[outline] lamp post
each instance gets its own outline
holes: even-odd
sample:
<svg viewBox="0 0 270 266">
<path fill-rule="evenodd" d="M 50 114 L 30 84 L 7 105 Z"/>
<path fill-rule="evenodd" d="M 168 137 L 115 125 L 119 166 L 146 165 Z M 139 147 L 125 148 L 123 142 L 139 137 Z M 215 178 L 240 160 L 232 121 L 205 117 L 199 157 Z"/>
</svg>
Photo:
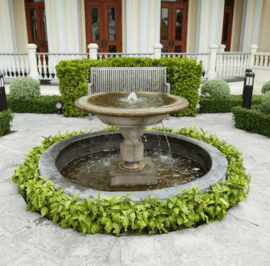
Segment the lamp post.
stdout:
<svg viewBox="0 0 270 266">
<path fill-rule="evenodd" d="M 5 91 L 4 78 L 2 74 L 0 74 L 0 111 L 8 110 L 7 109 L 7 104 Z"/>
<path fill-rule="evenodd" d="M 255 74 L 253 73 L 251 69 L 247 69 L 246 72 L 246 77 L 244 82 L 243 93 L 243 103 L 242 107 L 250 109 L 251 105 L 252 96 L 254 83 Z"/>
</svg>

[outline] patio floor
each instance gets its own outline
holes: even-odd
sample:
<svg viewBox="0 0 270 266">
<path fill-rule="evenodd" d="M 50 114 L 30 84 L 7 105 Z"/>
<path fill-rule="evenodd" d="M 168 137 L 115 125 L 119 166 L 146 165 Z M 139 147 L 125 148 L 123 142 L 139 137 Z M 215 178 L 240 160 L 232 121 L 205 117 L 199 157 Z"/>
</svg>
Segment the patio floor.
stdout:
<svg viewBox="0 0 270 266">
<path fill-rule="evenodd" d="M 33 265 L 71 265 L 92 265 L 152 266 L 183 265 L 191 266 L 204 265 L 253 265 L 270 265 L 270 226 L 270 180 L 269 176 L 270 170 L 270 143 L 269 138 L 258 134 L 250 133 L 235 128 L 231 113 L 225 114 L 201 114 L 194 118 L 189 117 L 177 118 L 173 117 L 169 120 L 164 120 L 165 126 L 176 129 L 183 127 L 189 127 L 194 124 L 217 135 L 221 139 L 237 147 L 243 154 L 245 170 L 252 175 L 251 191 L 247 199 L 230 209 L 227 216 L 220 222 L 215 222 L 209 225 L 205 224 L 198 227 L 161 235 L 149 236 L 133 236 L 119 237 L 98 234 L 92 235 L 83 235 L 70 229 L 64 229 L 36 213 L 26 212 L 26 204 L 23 199 L 18 193 L 17 184 L 12 183 L 11 178 L 18 164 L 23 162 L 24 156 L 30 147 L 40 144 L 44 136 L 55 135 L 58 131 L 89 130 L 101 130 L 104 125 L 94 116 L 92 121 L 87 118 L 66 118 L 61 115 L 53 114 L 16 114 L 12 124 L 12 133 L 0 138 L 0 193 L 1 197 L 0 212 L 0 266 Z"/>
</svg>

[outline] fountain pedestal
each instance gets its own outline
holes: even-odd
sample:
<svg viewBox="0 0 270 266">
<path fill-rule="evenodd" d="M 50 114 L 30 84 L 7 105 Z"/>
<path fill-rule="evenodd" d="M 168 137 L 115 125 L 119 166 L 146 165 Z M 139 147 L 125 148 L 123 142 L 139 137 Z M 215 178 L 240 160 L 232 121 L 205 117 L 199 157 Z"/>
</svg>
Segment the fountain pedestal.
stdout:
<svg viewBox="0 0 270 266">
<path fill-rule="evenodd" d="M 111 177 L 111 186 L 121 186 L 144 185 L 152 185 L 157 183 L 157 177 L 151 157 L 144 157 L 144 145 L 139 140 L 142 135 L 144 130 L 144 126 L 132 126 L 130 127 L 119 127 L 119 132 L 124 136 L 124 141 L 120 145 L 120 157 L 111 161 L 110 175 Z"/>
</svg>

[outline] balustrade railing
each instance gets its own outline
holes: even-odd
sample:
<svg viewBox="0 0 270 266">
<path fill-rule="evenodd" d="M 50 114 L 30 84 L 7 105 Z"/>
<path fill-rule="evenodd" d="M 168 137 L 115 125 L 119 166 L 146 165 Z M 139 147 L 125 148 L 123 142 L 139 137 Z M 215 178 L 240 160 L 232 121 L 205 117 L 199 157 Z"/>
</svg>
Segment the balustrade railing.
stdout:
<svg viewBox="0 0 270 266">
<path fill-rule="evenodd" d="M 233 52 L 226 52 L 222 53 L 217 53 L 216 62 L 216 69 L 217 77 L 222 77 L 241 76 L 245 76 L 245 70 L 250 67 L 249 66 L 249 62 L 251 53 Z"/>
<path fill-rule="evenodd" d="M 210 53 L 161 53 L 161 57 L 163 58 L 168 57 L 173 57 L 173 58 L 177 57 L 181 58 L 196 59 L 196 60 L 198 64 L 201 60 L 203 64 L 203 77 L 207 77 L 207 74 L 209 66 L 209 57 Z"/>
<path fill-rule="evenodd" d="M 258 68 L 269 69 L 270 69 L 270 53 L 260 53 L 262 52 L 254 54 L 254 63 L 252 67 Z"/>
<path fill-rule="evenodd" d="M 27 76 L 30 72 L 29 68 L 28 55 L 27 53 L 4 53 L 6 54 L 0 53 L 0 73 L 3 74 L 4 78 L 7 79 L 14 79 L 20 77 Z"/>
<path fill-rule="evenodd" d="M 55 66 L 62 60 L 81 59 L 86 58 L 90 55 L 87 53 L 64 53 L 66 54 L 58 53 L 37 53 L 37 66 L 39 74 L 41 80 L 47 80 L 45 79 L 54 80 L 58 80 L 57 76 L 56 75 L 56 71 Z"/>
<path fill-rule="evenodd" d="M 101 60 L 105 59 L 109 57 L 139 57 L 148 58 L 152 58 L 154 57 L 154 53 L 97 53 L 98 59 Z"/>
</svg>

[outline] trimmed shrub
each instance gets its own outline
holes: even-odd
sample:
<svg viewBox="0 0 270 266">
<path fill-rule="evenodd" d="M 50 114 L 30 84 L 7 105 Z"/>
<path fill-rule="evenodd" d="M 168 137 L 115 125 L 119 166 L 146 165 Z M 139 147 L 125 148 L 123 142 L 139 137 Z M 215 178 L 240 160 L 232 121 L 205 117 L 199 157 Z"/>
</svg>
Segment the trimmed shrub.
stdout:
<svg viewBox="0 0 270 266">
<path fill-rule="evenodd" d="M 262 96 L 262 106 L 263 110 L 269 113 L 270 115 L 270 91 L 266 93 Z"/>
<path fill-rule="evenodd" d="M 157 197 L 154 198 L 150 196 L 146 197 L 139 202 L 135 202 L 129 198 L 130 194 L 111 197 L 105 195 L 102 200 L 98 192 L 95 199 L 89 197 L 84 200 L 78 200 L 78 194 L 71 196 L 67 194 L 63 193 L 64 188 L 56 191 L 54 187 L 54 183 L 45 177 L 39 176 L 38 165 L 39 159 L 42 153 L 49 147 L 55 143 L 72 136 L 83 133 L 79 132 L 66 133 L 62 135 L 50 136 L 46 137 L 41 145 L 31 148 L 23 164 L 19 165 L 12 178 L 13 182 L 18 183 L 18 188 L 19 192 L 27 202 L 27 210 L 34 212 L 40 212 L 41 216 L 49 218 L 54 223 L 59 225 L 64 228 L 72 228 L 83 233 L 95 234 L 104 232 L 119 235 L 125 231 L 131 230 L 138 235 L 143 230 L 147 230 L 149 234 L 166 233 L 173 230 L 179 230 L 197 226 L 205 222 L 221 221 L 227 214 L 227 210 L 231 207 L 243 201 L 249 192 L 251 179 L 250 175 L 246 174 L 243 165 L 243 161 L 242 154 L 234 147 L 230 145 L 223 140 L 219 140 L 216 135 L 194 128 L 182 128 L 176 132 L 172 129 L 164 129 L 167 131 L 201 140 L 214 146 L 228 159 L 228 168 L 225 180 L 218 182 L 205 193 L 200 192 L 196 186 L 192 188 L 182 191 L 177 195 L 164 200 Z M 155 129 L 164 131 L 163 127 Z"/>
<path fill-rule="evenodd" d="M 264 94 L 268 92 L 270 92 L 270 81 L 269 81 L 265 83 L 262 88 L 262 93 Z"/>
<path fill-rule="evenodd" d="M 231 112 L 232 107 L 241 106 L 242 106 L 243 102 L 243 100 L 242 95 L 230 95 L 230 97 L 228 98 L 223 99 L 204 97 L 200 96 L 200 113 L 220 113 Z M 261 104 L 262 99 L 262 95 L 253 95 L 252 98 L 252 105 L 256 105 Z"/>
<path fill-rule="evenodd" d="M 10 124 L 14 116 L 10 110 L 7 110 L 0 112 L 0 137 L 9 133 L 10 131 Z"/>
<path fill-rule="evenodd" d="M 230 88 L 226 81 L 217 79 L 213 79 L 215 80 L 209 80 L 204 83 L 201 88 L 201 94 L 206 97 L 218 98 L 221 99 L 228 98 L 230 95 Z"/>
<path fill-rule="evenodd" d="M 262 108 L 262 105 L 255 105 L 250 108 L 252 109 L 243 108 L 239 106 L 232 108 L 233 116 L 233 118 L 235 122 L 235 126 L 241 129 L 248 131 L 265 135 L 269 137 L 270 137 L 270 114 L 266 113 Z"/>
<path fill-rule="evenodd" d="M 61 101 L 61 96 L 54 95 L 50 96 L 41 96 L 38 98 L 19 100 L 15 99 L 9 95 L 7 95 L 7 102 L 9 109 L 16 113 L 57 113 L 57 109 L 55 107 L 55 103 L 59 101 Z"/>
<path fill-rule="evenodd" d="M 40 87 L 38 81 L 35 80 L 30 77 L 22 77 L 15 80 L 10 83 L 10 94 L 14 99 L 21 100 L 36 98 L 40 96 Z"/>
<path fill-rule="evenodd" d="M 64 116 L 83 116 L 87 114 L 74 107 L 74 102 L 81 97 L 87 95 L 87 83 L 89 82 L 90 74 L 90 67 L 154 67 L 163 66 L 167 68 L 167 80 L 171 85 L 171 93 L 183 97 L 189 101 L 189 107 L 182 112 L 175 114 L 177 116 L 190 115 L 194 116 L 197 114 L 197 110 L 196 106 L 199 101 L 199 96 L 198 91 L 200 84 L 200 80 L 202 73 L 202 64 L 197 64 L 196 60 L 175 58 L 163 58 L 159 59 L 143 58 L 133 58 L 121 57 L 117 58 L 107 58 L 101 61 L 99 60 L 94 60 L 86 59 L 78 60 L 60 61 L 56 68 L 59 81 L 59 89 L 62 95 L 63 107 L 63 112 Z"/>
</svg>

